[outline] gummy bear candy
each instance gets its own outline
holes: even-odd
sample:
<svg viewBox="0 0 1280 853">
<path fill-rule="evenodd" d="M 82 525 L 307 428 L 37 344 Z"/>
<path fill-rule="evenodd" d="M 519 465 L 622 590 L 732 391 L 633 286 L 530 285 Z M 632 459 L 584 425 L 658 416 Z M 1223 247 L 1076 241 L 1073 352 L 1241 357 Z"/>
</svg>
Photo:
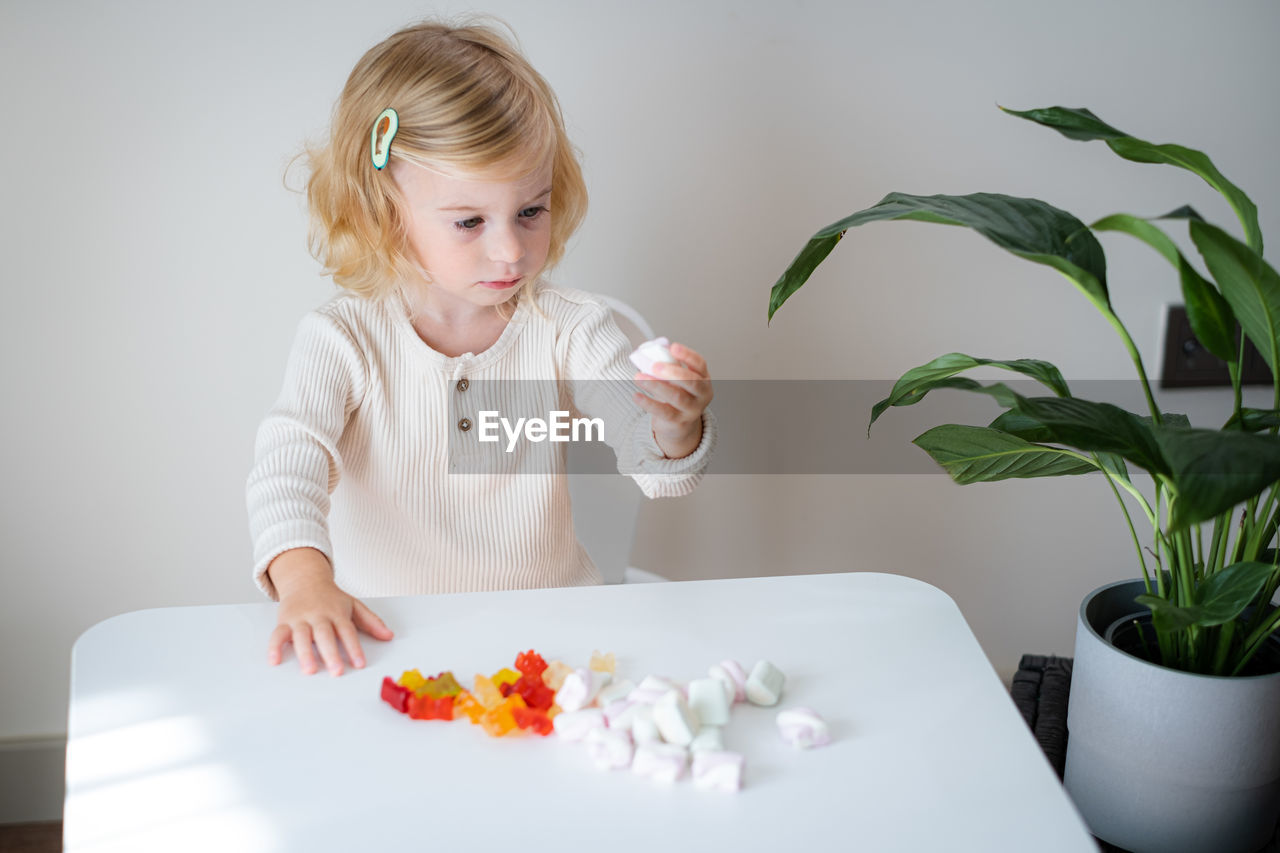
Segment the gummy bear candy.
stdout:
<svg viewBox="0 0 1280 853">
<path fill-rule="evenodd" d="M 412 669 L 404 672 L 400 677 L 397 683 L 413 692 L 419 691 L 425 684 L 426 680 L 417 669 Z"/>
<path fill-rule="evenodd" d="M 525 705 L 522 698 L 517 694 L 504 699 L 499 705 L 486 711 L 480 722 L 488 734 L 497 737 L 504 736 L 517 727 L 513 714 L 517 708 L 523 709 Z"/>
<path fill-rule="evenodd" d="M 522 676 L 512 687 L 513 692 L 518 693 L 525 701 L 528 707 L 544 711 L 551 707 L 555 698 L 555 691 L 551 689 L 543 682 L 540 674 L 529 672 Z"/>
<path fill-rule="evenodd" d="M 408 701 L 411 693 L 409 689 L 395 682 L 388 676 L 383 679 L 381 690 L 381 698 L 402 714 L 408 711 Z"/>
<path fill-rule="evenodd" d="M 509 668 L 504 668 L 490 676 L 495 685 L 500 687 L 504 683 L 513 683 L 520 678 L 520 673 L 514 671 Z"/>
<path fill-rule="evenodd" d="M 425 695 L 415 695 L 409 698 L 408 707 L 409 716 L 414 719 L 435 719 L 451 721 L 453 717 L 453 696 L 435 698 Z"/>
<path fill-rule="evenodd" d="M 532 649 L 526 652 L 522 652 L 517 655 L 515 662 L 516 669 L 521 673 L 527 675 L 540 675 L 546 669 L 548 665 L 544 659 Z"/>
<path fill-rule="evenodd" d="M 602 654 L 594 649 L 589 662 L 589 669 L 602 672 L 615 673 L 616 663 L 615 656 L 613 652 Z"/>
<path fill-rule="evenodd" d="M 485 711 L 484 706 L 469 692 L 462 690 L 454 699 L 454 706 L 455 712 L 460 712 L 466 715 L 472 724 L 478 724 Z"/>
<path fill-rule="evenodd" d="M 558 660 L 551 662 L 542 674 L 543 681 L 548 687 L 554 691 L 558 691 L 562 685 L 565 677 L 573 671 L 573 668 Z"/>
<path fill-rule="evenodd" d="M 533 731 L 539 735 L 546 736 L 550 734 L 554 727 L 552 722 L 544 711 L 531 708 L 517 708 L 512 711 L 513 718 L 519 728 Z"/>
<path fill-rule="evenodd" d="M 474 680 L 473 694 L 484 708 L 490 709 L 500 704 L 504 698 L 499 689 L 490 678 L 477 674 Z"/>
<path fill-rule="evenodd" d="M 421 695 L 425 694 L 434 698 L 457 695 L 462 689 L 451 672 L 447 671 L 427 680 L 423 686 L 415 691 Z"/>
</svg>

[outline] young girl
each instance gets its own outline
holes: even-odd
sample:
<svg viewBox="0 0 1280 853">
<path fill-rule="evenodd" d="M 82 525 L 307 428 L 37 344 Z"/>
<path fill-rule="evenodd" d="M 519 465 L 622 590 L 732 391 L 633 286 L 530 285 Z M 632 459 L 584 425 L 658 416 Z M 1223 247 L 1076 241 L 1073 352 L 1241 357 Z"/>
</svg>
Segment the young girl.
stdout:
<svg viewBox="0 0 1280 853">
<path fill-rule="evenodd" d="M 357 631 L 387 641 L 393 633 L 358 597 L 600 583 L 600 576 L 574 535 L 561 443 L 546 474 L 456 473 L 450 456 L 479 449 L 473 382 L 535 379 L 554 384 L 580 413 L 600 416 L 619 463 L 649 497 L 687 494 L 704 472 L 714 440 L 710 379 L 704 359 L 690 348 L 672 344 L 675 361 L 640 374 L 628 365 L 629 345 L 604 305 L 587 293 L 550 286 L 541 276 L 559 260 L 586 210 L 586 188 L 553 92 L 512 45 L 489 27 L 424 24 L 403 29 L 370 50 L 353 69 L 337 105 L 327 146 L 308 152 L 312 250 L 345 292 L 304 318 L 297 333 L 280 398 L 259 429 L 247 496 L 258 586 L 279 602 L 278 624 L 269 640 L 268 659 L 279 664 L 285 643 L 292 643 L 304 673 L 317 671 L 316 653 L 334 676 L 343 672 L 342 650 L 355 668 L 365 664 Z"/>
</svg>

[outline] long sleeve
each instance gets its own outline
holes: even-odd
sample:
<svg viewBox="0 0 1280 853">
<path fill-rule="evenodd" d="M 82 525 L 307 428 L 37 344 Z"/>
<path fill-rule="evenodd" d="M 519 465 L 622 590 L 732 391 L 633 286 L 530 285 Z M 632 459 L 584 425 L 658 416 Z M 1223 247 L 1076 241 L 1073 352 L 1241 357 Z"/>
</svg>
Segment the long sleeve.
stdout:
<svg viewBox="0 0 1280 853">
<path fill-rule="evenodd" d="M 254 465 L 247 482 L 246 498 L 254 549 L 254 579 L 267 596 L 278 597 L 265 571 L 272 560 L 283 551 L 300 547 L 316 548 L 333 562 L 333 551 L 328 532 L 329 497 L 342 473 L 342 459 L 337 446 L 350 414 L 359 404 L 367 386 L 367 370 L 362 355 L 347 331 L 330 315 L 318 310 L 306 316 L 299 326 L 286 371 L 283 388 L 276 403 L 257 430 Z"/>
<path fill-rule="evenodd" d="M 606 307 L 595 304 L 564 337 L 566 373 L 575 408 L 589 417 L 600 417 L 605 423 L 605 440 L 617 454 L 619 472 L 633 478 L 647 497 L 680 496 L 692 491 L 705 473 L 715 441 L 716 429 L 714 417 L 709 410 L 703 413 L 702 436 L 698 447 L 686 457 L 675 459 L 665 457 L 654 439 L 648 414 L 637 406 L 631 396 L 635 389 L 632 377 L 635 372 L 627 357 L 631 347 Z"/>
</svg>

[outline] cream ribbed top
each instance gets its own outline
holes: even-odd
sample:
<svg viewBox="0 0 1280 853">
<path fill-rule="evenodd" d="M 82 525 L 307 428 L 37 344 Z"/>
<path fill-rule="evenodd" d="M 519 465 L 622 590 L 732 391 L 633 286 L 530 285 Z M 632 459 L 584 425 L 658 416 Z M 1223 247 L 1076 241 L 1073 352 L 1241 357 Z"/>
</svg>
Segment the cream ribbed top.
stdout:
<svg viewBox="0 0 1280 853">
<path fill-rule="evenodd" d="M 280 397 L 258 430 L 255 463 L 247 484 L 247 502 L 255 555 L 254 579 L 267 596 L 277 597 L 265 572 L 273 557 L 294 547 L 313 547 L 329 557 L 339 587 L 358 597 L 593 584 L 602 580 L 574 533 L 565 465 L 565 444 L 519 442 L 515 454 L 505 454 L 506 434 L 497 444 L 478 444 L 477 410 L 526 391 L 554 398 L 575 416 L 601 417 L 605 440 L 617 455 L 618 470 L 631 475 L 648 497 L 683 495 L 693 490 L 706 467 L 715 437 L 714 419 L 705 412 L 702 442 L 691 456 L 666 460 L 653 440 L 648 416 L 632 400 L 630 345 L 604 305 L 585 292 L 540 285 L 534 309 L 524 297 L 498 340 L 485 352 L 448 357 L 430 348 L 416 333 L 402 299 L 370 300 L 343 293 L 301 320 Z"/>
</svg>

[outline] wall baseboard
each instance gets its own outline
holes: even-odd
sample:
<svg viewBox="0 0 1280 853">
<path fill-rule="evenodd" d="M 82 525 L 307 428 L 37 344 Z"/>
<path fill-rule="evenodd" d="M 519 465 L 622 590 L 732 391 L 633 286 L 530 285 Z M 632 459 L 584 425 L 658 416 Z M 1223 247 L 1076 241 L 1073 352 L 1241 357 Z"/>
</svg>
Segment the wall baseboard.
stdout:
<svg viewBox="0 0 1280 853">
<path fill-rule="evenodd" d="M 66 739 L 58 737 L 0 740 L 0 824 L 51 821 L 61 820 L 63 815 Z"/>
</svg>

